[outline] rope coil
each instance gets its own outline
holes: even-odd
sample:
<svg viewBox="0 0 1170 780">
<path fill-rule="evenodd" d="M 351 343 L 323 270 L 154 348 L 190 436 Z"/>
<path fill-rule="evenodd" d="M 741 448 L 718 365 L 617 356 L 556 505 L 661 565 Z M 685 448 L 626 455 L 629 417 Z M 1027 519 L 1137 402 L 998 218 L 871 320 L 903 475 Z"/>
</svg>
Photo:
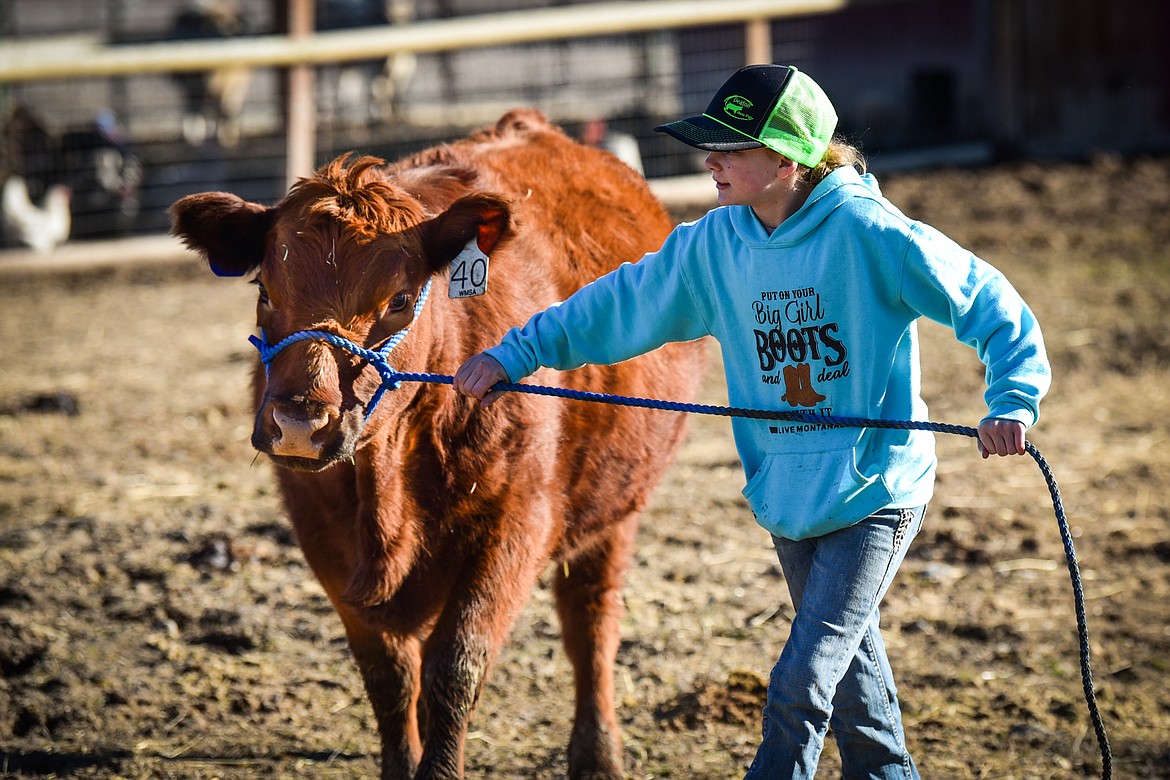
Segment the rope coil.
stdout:
<svg viewBox="0 0 1170 780">
<path fill-rule="evenodd" d="M 492 390 L 526 393 L 598 403 L 718 416 L 809 423 L 834 427 L 918 430 L 977 438 L 979 432 L 973 427 L 926 421 L 896 420 L 822 416 L 800 411 L 775 411 L 690 403 L 616 395 L 530 384 L 503 382 L 495 385 Z M 1026 441 L 1025 449 L 1037 464 L 1049 489 L 1072 585 L 1079 644 L 1080 668 L 1084 694 L 1101 755 L 1103 780 L 1112 778 L 1112 756 L 1107 734 L 1097 701 L 1093 682 L 1083 585 L 1072 537 L 1057 483 L 1049 463 L 1032 443 Z M 293 334 L 273 346 L 252 335 L 249 339 L 259 351 L 266 370 L 277 353 L 290 344 L 307 339 L 318 339 L 348 351 L 371 364 L 382 378 L 382 383 L 367 407 L 367 419 L 387 389 L 396 389 L 404 382 L 453 385 L 453 376 L 428 373 L 398 372 L 389 363 L 389 352 L 407 335 L 405 329 L 395 334 L 380 350 L 369 350 L 345 338 L 326 331 L 303 331 Z M 426 298 L 429 282 L 415 305 L 416 316 Z"/>
</svg>

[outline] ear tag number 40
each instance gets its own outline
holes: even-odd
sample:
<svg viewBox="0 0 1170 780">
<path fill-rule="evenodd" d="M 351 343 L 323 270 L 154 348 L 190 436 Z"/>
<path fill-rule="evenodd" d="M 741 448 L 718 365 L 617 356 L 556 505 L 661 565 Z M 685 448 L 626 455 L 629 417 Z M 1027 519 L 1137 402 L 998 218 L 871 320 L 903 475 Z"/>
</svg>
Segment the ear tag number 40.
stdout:
<svg viewBox="0 0 1170 780">
<path fill-rule="evenodd" d="M 472 236 L 465 246 L 453 260 L 450 267 L 449 298 L 466 298 L 484 295 L 486 291 L 489 261 L 488 257 L 478 246 L 476 236 Z"/>
</svg>

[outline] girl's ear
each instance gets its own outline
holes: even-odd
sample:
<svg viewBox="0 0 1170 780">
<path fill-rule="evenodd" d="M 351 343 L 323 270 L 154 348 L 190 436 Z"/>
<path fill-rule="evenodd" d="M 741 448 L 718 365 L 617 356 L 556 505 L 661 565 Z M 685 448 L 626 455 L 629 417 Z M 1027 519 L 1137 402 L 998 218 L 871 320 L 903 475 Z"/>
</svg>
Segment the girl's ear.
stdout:
<svg viewBox="0 0 1170 780">
<path fill-rule="evenodd" d="M 778 159 L 778 169 L 777 167 L 778 178 L 786 179 L 799 173 L 800 165 L 794 161 L 779 154 Z"/>
</svg>

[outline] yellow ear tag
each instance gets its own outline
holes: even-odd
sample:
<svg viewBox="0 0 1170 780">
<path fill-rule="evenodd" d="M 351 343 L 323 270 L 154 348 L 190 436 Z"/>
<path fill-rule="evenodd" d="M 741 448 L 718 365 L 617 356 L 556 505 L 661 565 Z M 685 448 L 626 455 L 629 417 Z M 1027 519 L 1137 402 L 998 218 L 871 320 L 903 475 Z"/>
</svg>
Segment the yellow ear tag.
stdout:
<svg viewBox="0 0 1170 780">
<path fill-rule="evenodd" d="M 465 298 L 483 295 L 486 291 L 489 261 L 488 257 L 479 247 L 475 236 L 473 236 L 450 264 L 449 298 Z"/>
</svg>

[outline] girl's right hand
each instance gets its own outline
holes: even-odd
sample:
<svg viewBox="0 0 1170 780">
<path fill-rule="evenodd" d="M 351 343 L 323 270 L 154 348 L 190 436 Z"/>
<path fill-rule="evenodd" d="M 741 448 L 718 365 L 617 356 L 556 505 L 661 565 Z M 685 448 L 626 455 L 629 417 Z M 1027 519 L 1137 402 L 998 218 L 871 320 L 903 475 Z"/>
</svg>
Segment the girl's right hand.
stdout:
<svg viewBox="0 0 1170 780">
<path fill-rule="evenodd" d="M 492 393 L 490 389 L 498 383 L 511 381 L 502 365 L 495 359 L 485 353 L 479 353 L 466 360 L 454 374 L 453 387 L 458 392 L 479 399 L 483 407 L 490 406 L 502 393 L 498 391 Z"/>
<path fill-rule="evenodd" d="M 1014 420 L 995 418 L 988 418 L 981 422 L 978 429 L 978 444 L 980 453 L 984 460 L 994 455 L 1000 456 L 1021 455 L 1026 454 L 1026 427 L 1021 423 Z"/>
</svg>

